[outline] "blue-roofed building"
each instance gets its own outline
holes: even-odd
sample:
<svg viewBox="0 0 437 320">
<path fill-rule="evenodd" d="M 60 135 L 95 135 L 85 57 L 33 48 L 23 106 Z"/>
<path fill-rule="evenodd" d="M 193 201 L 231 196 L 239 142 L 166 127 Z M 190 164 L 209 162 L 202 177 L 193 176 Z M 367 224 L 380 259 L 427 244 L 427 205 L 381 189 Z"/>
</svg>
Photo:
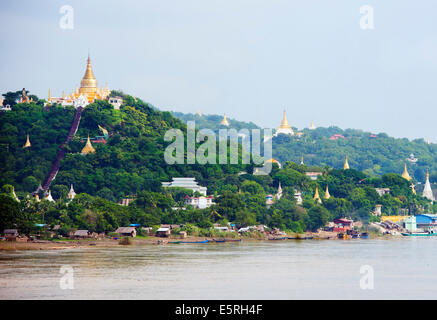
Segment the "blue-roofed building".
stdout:
<svg viewBox="0 0 437 320">
<path fill-rule="evenodd" d="M 432 230 L 437 231 L 437 215 L 433 214 L 420 214 L 415 216 L 416 220 L 416 224 L 418 229 L 421 229 L 425 232 Z"/>
</svg>

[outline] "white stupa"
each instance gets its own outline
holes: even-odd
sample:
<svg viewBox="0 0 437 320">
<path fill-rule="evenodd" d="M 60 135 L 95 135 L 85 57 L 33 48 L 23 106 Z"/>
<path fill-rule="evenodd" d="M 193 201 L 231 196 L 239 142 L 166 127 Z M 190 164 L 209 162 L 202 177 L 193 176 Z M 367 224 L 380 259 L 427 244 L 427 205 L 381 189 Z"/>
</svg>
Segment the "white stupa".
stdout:
<svg viewBox="0 0 437 320">
<path fill-rule="evenodd" d="M 424 188 L 422 195 L 424 197 L 432 201 L 434 201 L 435 200 L 431 186 L 429 180 L 429 173 L 427 170 L 426 179 L 426 180 Z"/>
<path fill-rule="evenodd" d="M 72 183 L 71 186 L 70 190 L 68 194 L 68 199 L 73 200 L 76 195 L 75 191 L 74 190 Z"/>
</svg>

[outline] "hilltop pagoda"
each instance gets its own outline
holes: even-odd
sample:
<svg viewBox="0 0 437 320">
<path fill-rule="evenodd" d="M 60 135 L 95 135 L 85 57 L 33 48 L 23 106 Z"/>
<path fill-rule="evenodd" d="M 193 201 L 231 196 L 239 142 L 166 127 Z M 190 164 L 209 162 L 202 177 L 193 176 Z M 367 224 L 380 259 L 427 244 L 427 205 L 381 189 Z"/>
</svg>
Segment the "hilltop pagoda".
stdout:
<svg viewBox="0 0 437 320">
<path fill-rule="evenodd" d="M 294 131 L 293 130 L 289 124 L 286 117 L 286 111 L 284 110 L 283 114 L 283 118 L 279 127 L 276 131 L 274 136 L 276 136 L 280 134 L 294 135 Z"/>
<path fill-rule="evenodd" d="M 224 114 L 224 116 L 220 124 L 224 126 L 228 126 L 230 125 L 226 117 L 226 114 Z"/>
</svg>

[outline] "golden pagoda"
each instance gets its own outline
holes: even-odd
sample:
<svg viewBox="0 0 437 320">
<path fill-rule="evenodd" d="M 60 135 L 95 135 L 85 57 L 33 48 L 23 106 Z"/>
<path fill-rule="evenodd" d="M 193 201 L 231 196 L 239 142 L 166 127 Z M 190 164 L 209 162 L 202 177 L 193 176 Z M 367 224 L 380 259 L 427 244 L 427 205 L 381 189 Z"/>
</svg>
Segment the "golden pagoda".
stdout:
<svg viewBox="0 0 437 320">
<path fill-rule="evenodd" d="M 318 188 L 318 186 L 316 186 L 316 189 L 315 194 L 313 199 L 316 201 L 316 199 L 318 203 L 322 203 L 321 199 L 319 195 Z"/>
<path fill-rule="evenodd" d="M 310 130 L 314 130 L 315 128 L 314 121 L 312 121 L 310 127 L 309 128 Z"/>
<path fill-rule="evenodd" d="M 49 102 L 51 102 L 51 88 L 49 88 L 48 101 Z"/>
<path fill-rule="evenodd" d="M 225 113 L 223 119 L 220 124 L 225 126 L 229 126 L 229 122 L 227 120 L 226 115 Z"/>
<path fill-rule="evenodd" d="M 303 156 L 303 154 L 301 154 L 301 159 L 300 164 L 303 165 L 304 165 Z"/>
<path fill-rule="evenodd" d="M 293 130 L 289 124 L 286 117 L 286 112 L 284 109 L 283 118 L 280 125 L 275 134 L 276 137 L 279 134 L 285 134 L 294 135 L 294 131 Z"/>
<path fill-rule="evenodd" d="M 23 147 L 23 148 L 27 148 L 31 146 L 31 144 L 29 138 L 29 134 L 27 134 L 27 140 L 24 146 Z"/>
<path fill-rule="evenodd" d="M 402 176 L 403 178 L 409 181 L 413 180 L 412 179 L 407 170 L 407 166 L 405 162 L 404 168 L 404 172 L 403 170 Z"/>
<path fill-rule="evenodd" d="M 85 155 L 89 153 L 95 153 L 95 150 L 91 143 L 89 136 L 88 134 L 88 138 L 86 144 L 82 150 L 81 153 L 83 155 Z"/>
<path fill-rule="evenodd" d="M 96 97 L 97 93 L 97 81 L 94 75 L 92 70 L 91 61 L 89 55 L 88 56 L 86 70 L 84 75 L 81 81 L 79 90 L 79 94 L 83 95 L 87 95 L 88 101 L 89 103 L 93 102 Z"/>
<path fill-rule="evenodd" d="M 328 189 L 328 185 L 327 184 L 325 194 L 323 198 L 325 199 L 329 199 L 331 197 Z"/>
<path fill-rule="evenodd" d="M 346 154 L 345 158 L 344 167 L 343 169 L 345 170 L 350 169 L 348 162 L 348 157 Z"/>
</svg>

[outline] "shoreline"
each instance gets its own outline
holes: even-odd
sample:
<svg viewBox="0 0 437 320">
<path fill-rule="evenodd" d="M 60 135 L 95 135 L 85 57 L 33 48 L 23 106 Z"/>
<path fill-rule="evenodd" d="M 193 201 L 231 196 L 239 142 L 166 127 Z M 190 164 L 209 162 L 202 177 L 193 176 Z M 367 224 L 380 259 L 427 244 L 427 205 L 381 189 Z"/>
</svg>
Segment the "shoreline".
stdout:
<svg viewBox="0 0 437 320">
<path fill-rule="evenodd" d="M 157 245 L 171 245 L 173 244 L 168 242 L 189 241 L 199 241 L 210 240 L 212 243 L 212 238 L 208 237 L 188 237 L 184 239 L 176 238 L 165 238 L 152 236 L 145 238 L 132 238 L 132 243 L 128 245 L 119 244 L 119 240 L 107 239 L 60 240 L 55 241 L 47 240 L 37 240 L 33 242 L 7 241 L 0 241 L 0 252 L 11 251 L 42 250 L 59 250 L 77 248 L 85 248 L 102 247 L 107 248 L 123 246 L 134 246 Z M 290 241 L 327 240 L 345 240 L 337 238 L 334 234 L 318 233 L 306 233 L 306 236 L 312 236 L 315 238 L 306 240 L 292 239 L 279 239 L 275 241 Z M 241 241 L 248 241 L 252 242 L 257 241 L 271 241 L 266 237 L 262 238 L 240 237 Z M 393 236 L 388 237 L 380 234 L 379 236 L 371 238 L 380 238 L 384 239 L 393 238 Z M 224 238 L 228 240 L 235 240 L 238 238 Z M 284 237 L 289 237 L 292 235 L 288 235 Z"/>
</svg>

